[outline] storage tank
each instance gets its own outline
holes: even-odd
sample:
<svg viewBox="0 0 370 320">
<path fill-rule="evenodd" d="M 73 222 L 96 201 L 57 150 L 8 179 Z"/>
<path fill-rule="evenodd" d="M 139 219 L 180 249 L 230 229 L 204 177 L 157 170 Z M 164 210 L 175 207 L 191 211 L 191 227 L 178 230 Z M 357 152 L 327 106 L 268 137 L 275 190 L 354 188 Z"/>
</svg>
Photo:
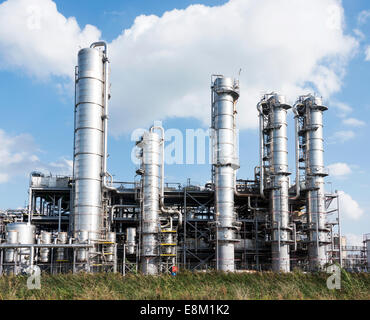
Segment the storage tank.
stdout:
<svg viewBox="0 0 370 320">
<path fill-rule="evenodd" d="M 9 244 L 17 244 L 18 242 L 18 231 L 14 230 L 8 230 L 6 233 L 6 242 Z M 5 262 L 10 263 L 11 263 L 15 262 L 15 249 L 7 249 L 5 252 Z"/>
<path fill-rule="evenodd" d="M 78 248 L 77 251 L 76 258 L 78 262 L 87 262 L 88 260 L 88 250 L 85 248 Z M 77 233 L 77 237 L 78 239 L 80 244 L 88 244 L 89 240 L 89 232 L 85 231 L 80 231 Z"/>
<path fill-rule="evenodd" d="M 114 246 L 115 248 L 116 238 L 116 233 L 114 232 L 108 232 L 107 235 L 107 240 L 108 244 L 107 244 L 105 252 L 106 254 L 106 261 L 109 262 L 113 262 L 115 257 Z"/>
<path fill-rule="evenodd" d="M 16 237 L 17 237 L 17 242 L 20 244 L 34 244 L 36 236 L 36 230 L 35 226 L 24 222 L 18 222 L 16 223 L 11 223 L 6 225 L 6 231 L 10 242 L 6 242 L 10 243 L 14 242 Z M 30 248 L 23 248 L 19 249 L 20 259 L 19 259 L 22 264 L 29 263 L 30 252 Z M 15 236 L 15 231 L 18 235 Z"/>
<path fill-rule="evenodd" d="M 57 262 L 61 262 L 65 261 L 66 258 L 65 253 L 66 249 L 64 248 L 57 248 L 56 260 Z M 57 236 L 57 244 L 66 244 L 68 239 L 68 236 L 66 232 L 59 232 Z"/>
<path fill-rule="evenodd" d="M 50 249 L 48 248 L 40 248 L 40 261 L 44 263 L 45 263 L 49 261 L 49 257 Z M 46 231 L 42 231 L 40 236 L 41 244 L 51 244 L 51 233 Z"/>
<path fill-rule="evenodd" d="M 136 250 L 136 228 L 132 227 L 126 229 L 126 253 L 131 255 L 134 254 L 135 254 Z"/>
<path fill-rule="evenodd" d="M 217 269 L 224 271 L 234 271 L 234 245 L 236 241 L 235 232 L 236 227 L 235 220 L 234 201 L 235 179 L 235 171 L 239 166 L 236 145 L 236 131 L 235 116 L 236 112 L 235 105 L 239 97 L 239 89 L 238 82 L 231 78 L 221 76 L 217 76 L 212 85 L 212 113 L 213 145 L 213 170 L 215 187 L 216 239 L 216 249 Z"/>
</svg>

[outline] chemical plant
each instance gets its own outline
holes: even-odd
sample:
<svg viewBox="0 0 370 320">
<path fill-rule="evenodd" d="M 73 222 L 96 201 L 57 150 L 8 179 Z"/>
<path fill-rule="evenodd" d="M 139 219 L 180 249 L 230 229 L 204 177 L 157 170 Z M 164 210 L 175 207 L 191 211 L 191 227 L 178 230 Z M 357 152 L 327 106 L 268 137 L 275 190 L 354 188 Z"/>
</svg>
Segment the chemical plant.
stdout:
<svg viewBox="0 0 370 320">
<path fill-rule="evenodd" d="M 260 101 L 256 101 L 259 120 L 259 151 L 259 160 L 250 179 L 241 179 L 235 174 L 244 161 L 238 157 L 236 132 L 237 102 L 240 94 L 238 81 L 221 75 L 212 75 L 211 92 L 212 100 L 210 104 L 213 159 L 210 174 L 211 181 L 202 186 L 168 184 L 164 180 L 164 129 L 159 126 L 150 127 L 136 143 L 139 150 L 140 167 L 131 175 L 138 177 L 132 182 L 115 181 L 107 169 L 108 110 L 110 95 L 108 47 L 104 42 L 95 42 L 90 47 L 80 50 L 75 74 L 74 141 L 73 176 L 45 175 L 39 172 L 31 172 L 27 208 L 23 210 L 9 210 L 0 212 L 0 274 L 19 274 L 36 265 L 45 273 L 106 271 L 126 273 L 139 272 L 152 275 L 169 272 L 174 267 L 191 270 L 219 270 L 233 272 L 251 270 L 289 272 L 297 268 L 306 271 L 318 271 L 335 262 L 350 270 L 365 271 L 370 269 L 370 235 L 364 235 L 364 247 L 347 247 L 341 237 L 338 195 L 325 192 L 325 180 L 328 174 L 324 164 L 324 137 L 323 126 L 326 107 L 320 98 L 312 94 L 299 96 L 293 106 L 289 105 L 283 96 L 276 93 L 265 94 Z M 290 172 L 288 164 L 288 129 L 295 132 L 295 172 Z M 294 112 L 295 128 L 287 128 L 287 112 Z"/>
</svg>

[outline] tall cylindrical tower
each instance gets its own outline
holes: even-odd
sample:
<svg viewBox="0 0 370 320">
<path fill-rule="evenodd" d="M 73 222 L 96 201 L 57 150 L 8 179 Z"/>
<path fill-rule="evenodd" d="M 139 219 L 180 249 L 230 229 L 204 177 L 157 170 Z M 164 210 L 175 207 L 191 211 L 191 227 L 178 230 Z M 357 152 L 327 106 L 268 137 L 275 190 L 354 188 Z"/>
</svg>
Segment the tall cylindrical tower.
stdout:
<svg viewBox="0 0 370 320">
<path fill-rule="evenodd" d="M 309 257 L 310 270 L 314 271 L 322 268 L 327 261 L 327 255 L 326 250 L 328 243 L 328 235 L 330 230 L 326 225 L 325 191 L 324 178 L 327 174 L 324 165 L 324 151 L 323 128 L 323 112 L 327 110 L 327 107 L 323 106 L 321 98 L 309 95 L 299 97 L 297 102 L 295 108 L 300 119 L 301 128 L 300 129 L 300 134 L 302 138 L 301 148 L 303 152 L 302 160 L 305 162 L 305 183 L 307 194 L 308 235 L 309 245 L 308 249 Z"/>
<path fill-rule="evenodd" d="M 108 61 L 106 55 L 106 50 L 100 50 L 93 45 L 89 48 L 85 48 L 79 51 L 78 56 L 78 65 L 76 75 L 75 135 L 74 146 L 74 188 L 73 211 L 73 225 L 74 235 L 80 242 L 90 240 L 96 240 L 100 238 L 103 231 L 102 184 L 104 153 L 104 127 L 103 123 L 105 114 L 105 99 L 107 94 L 105 84 L 108 79 L 105 66 Z M 82 240 L 79 235 L 84 235 Z"/>
<path fill-rule="evenodd" d="M 290 263 L 289 244 L 290 240 L 289 215 L 289 196 L 288 198 L 289 186 L 288 153 L 287 142 L 287 110 L 292 107 L 285 103 L 285 97 L 273 93 L 264 96 L 258 105 L 260 120 L 260 133 L 262 138 L 261 143 L 262 150 L 261 154 L 263 166 L 259 169 L 265 173 L 261 175 L 263 190 L 268 190 L 270 199 L 270 209 L 272 228 L 272 242 L 271 246 L 272 252 L 272 271 L 290 272 Z"/>
<path fill-rule="evenodd" d="M 161 162 L 160 158 L 161 152 L 161 139 L 157 133 L 151 131 L 149 132 L 145 132 L 138 144 L 138 146 L 142 149 L 141 156 L 142 184 L 142 208 L 141 231 L 142 242 L 141 245 L 141 271 L 145 274 L 157 274 L 158 272 L 159 255 L 158 246 L 158 234 L 160 230 L 159 212 L 160 212 L 159 202 L 160 198 L 160 170 Z"/>
<path fill-rule="evenodd" d="M 235 232 L 236 228 L 234 206 L 235 174 L 235 170 L 240 167 L 236 153 L 235 104 L 239 97 L 239 88 L 238 83 L 234 79 L 221 76 L 217 76 L 212 85 L 212 116 L 213 142 L 213 171 L 215 188 L 216 244 L 217 249 L 216 256 L 218 269 L 224 271 L 234 271 L 234 256 Z"/>
</svg>

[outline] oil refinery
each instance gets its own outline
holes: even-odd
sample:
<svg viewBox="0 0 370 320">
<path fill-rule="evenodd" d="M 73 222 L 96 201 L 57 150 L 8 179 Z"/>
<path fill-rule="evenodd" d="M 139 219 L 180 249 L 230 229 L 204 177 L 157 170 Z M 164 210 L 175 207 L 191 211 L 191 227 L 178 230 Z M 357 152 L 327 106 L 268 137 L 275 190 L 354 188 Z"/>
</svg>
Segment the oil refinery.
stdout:
<svg viewBox="0 0 370 320">
<path fill-rule="evenodd" d="M 237 171 L 243 164 L 243 159 L 239 159 L 237 149 L 237 104 L 240 93 L 238 80 L 220 75 L 212 75 L 210 112 L 211 116 L 212 162 L 210 177 L 211 182 L 201 186 L 168 184 L 165 180 L 164 128 L 156 125 L 149 128 L 136 143 L 140 167 L 131 175 L 137 177 L 130 182 L 115 181 L 107 169 L 110 84 L 110 64 L 106 42 L 97 42 L 78 51 L 78 64 L 75 70 L 75 88 L 73 162 L 73 176 L 48 175 L 35 171 L 30 174 L 28 206 L 25 210 L 8 210 L 0 212 L 0 274 L 20 274 L 36 264 L 43 272 L 53 273 L 110 271 L 123 273 L 140 272 L 149 275 L 170 273 L 173 268 L 202 271 L 211 270 L 238 272 L 250 270 L 288 272 L 298 269 L 309 272 L 321 271 L 328 265 L 335 263 L 349 270 L 370 271 L 370 234 L 364 236 L 363 247 L 348 247 L 342 240 L 338 194 L 325 192 L 325 180 L 329 173 L 324 164 L 324 127 L 326 107 L 321 98 L 313 94 L 299 96 L 293 106 L 289 105 L 284 96 L 274 92 L 263 95 L 260 101 L 256 101 L 259 121 L 259 160 L 249 178 L 237 178 Z M 295 172 L 289 172 L 288 155 L 288 130 L 295 131 Z M 290 111 L 294 114 L 295 126 L 288 128 L 287 116 Z"/>
</svg>

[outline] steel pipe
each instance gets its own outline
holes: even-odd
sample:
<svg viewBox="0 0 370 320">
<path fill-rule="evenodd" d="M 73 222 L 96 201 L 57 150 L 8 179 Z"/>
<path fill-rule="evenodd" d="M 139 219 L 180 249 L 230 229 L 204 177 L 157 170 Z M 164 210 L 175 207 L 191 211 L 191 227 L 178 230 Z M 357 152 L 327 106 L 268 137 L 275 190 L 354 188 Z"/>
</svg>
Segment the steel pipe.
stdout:
<svg viewBox="0 0 370 320">
<path fill-rule="evenodd" d="M 6 243 L 4 244 L 0 244 L 0 249 L 15 248 L 91 248 L 95 246 L 92 244 L 65 244 L 41 244 L 43 243 L 37 244 L 10 244 Z"/>
</svg>

